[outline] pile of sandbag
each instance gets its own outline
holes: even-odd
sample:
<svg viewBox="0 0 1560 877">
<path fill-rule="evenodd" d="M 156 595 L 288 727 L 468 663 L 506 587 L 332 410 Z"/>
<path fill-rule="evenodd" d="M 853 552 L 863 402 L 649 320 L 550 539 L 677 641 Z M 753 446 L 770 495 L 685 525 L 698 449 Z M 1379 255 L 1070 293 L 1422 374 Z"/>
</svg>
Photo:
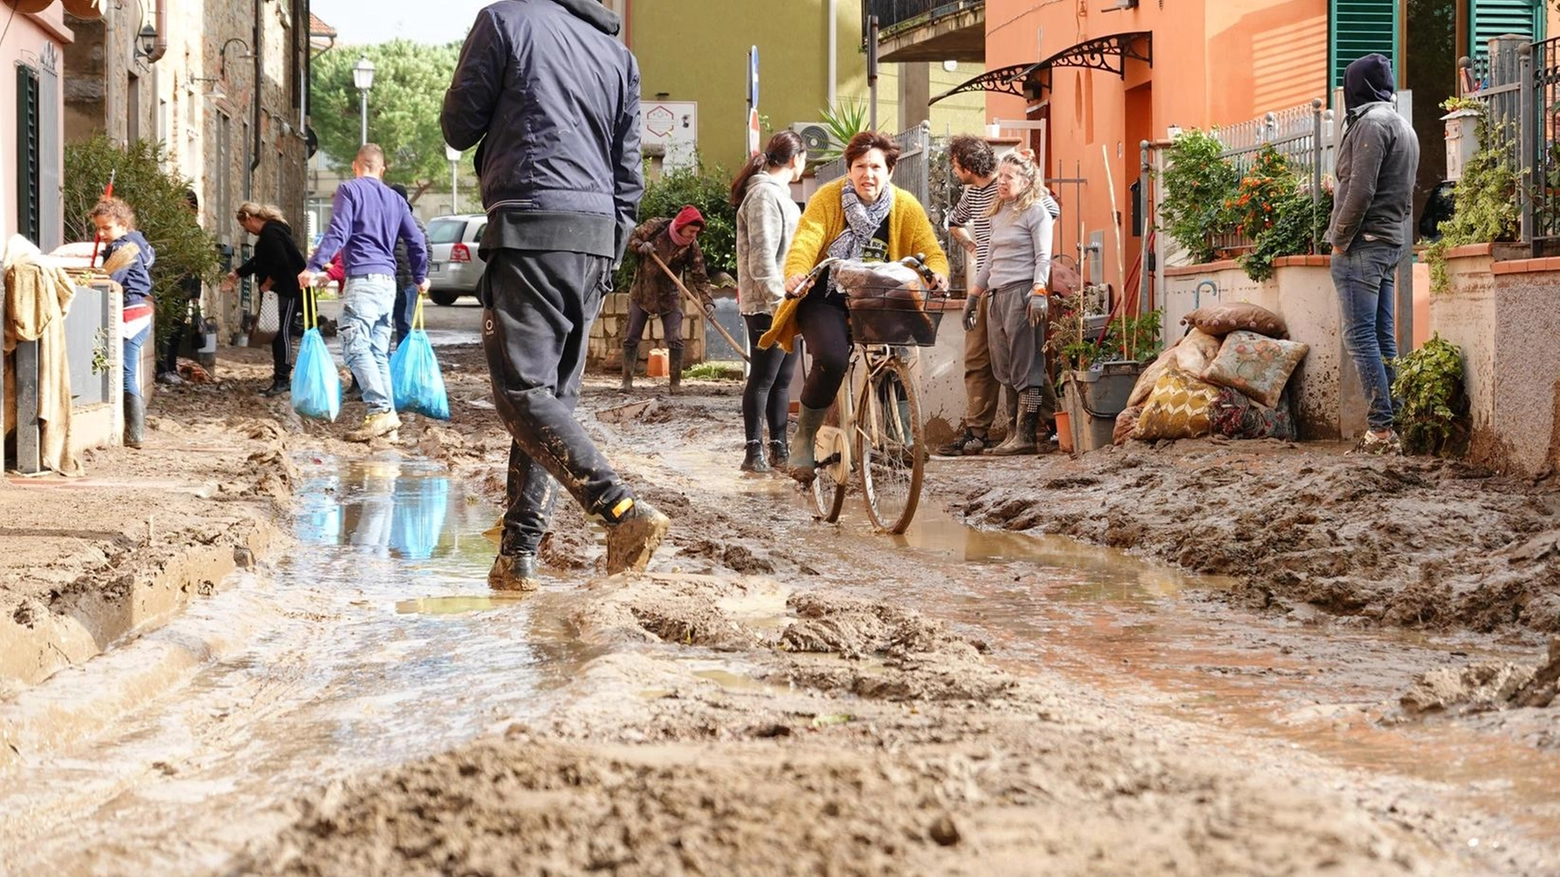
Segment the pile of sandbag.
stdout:
<svg viewBox="0 0 1560 877">
<path fill-rule="evenodd" d="M 1191 327 L 1185 336 L 1144 370 L 1115 426 L 1114 442 L 1122 445 L 1129 437 L 1144 440 L 1190 438 L 1212 435 L 1238 439 L 1271 438 L 1294 440 L 1297 434 L 1288 391 L 1289 379 L 1309 350 L 1305 343 L 1288 340 L 1288 330 L 1280 316 L 1252 303 L 1217 304 L 1192 311 L 1181 321 Z"/>
</svg>

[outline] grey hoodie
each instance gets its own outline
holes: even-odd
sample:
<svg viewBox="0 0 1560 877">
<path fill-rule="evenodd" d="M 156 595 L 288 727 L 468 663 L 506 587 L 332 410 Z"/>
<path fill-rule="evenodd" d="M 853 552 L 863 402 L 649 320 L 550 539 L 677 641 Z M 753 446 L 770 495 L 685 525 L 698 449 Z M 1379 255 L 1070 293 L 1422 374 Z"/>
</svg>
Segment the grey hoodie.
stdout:
<svg viewBox="0 0 1560 877">
<path fill-rule="evenodd" d="M 784 299 L 783 264 L 800 218 L 800 210 L 792 199 L 788 186 L 770 174 L 760 171 L 749 178 L 736 219 L 736 242 L 739 308 L 743 315 L 772 313 Z"/>
<path fill-rule="evenodd" d="M 1386 98 L 1393 94 L 1392 71 L 1386 57 L 1373 53 L 1350 63 L 1345 75 L 1346 121 L 1336 160 L 1335 201 L 1327 240 L 1347 253 L 1359 239 L 1396 246 L 1405 245 L 1405 226 L 1410 215 L 1420 152 L 1417 136 L 1409 124 Z"/>
</svg>

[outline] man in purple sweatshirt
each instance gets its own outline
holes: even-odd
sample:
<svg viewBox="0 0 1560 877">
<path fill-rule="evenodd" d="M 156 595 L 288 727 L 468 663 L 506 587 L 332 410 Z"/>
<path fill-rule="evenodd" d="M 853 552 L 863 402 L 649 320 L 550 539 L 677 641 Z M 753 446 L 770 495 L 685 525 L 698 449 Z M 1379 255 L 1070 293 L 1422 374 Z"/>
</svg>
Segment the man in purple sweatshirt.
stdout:
<svg viewBox="0 0 1560 877">
<path fill-rule="evenodd" d="M 333 200 L 333 214 L 328 229 L 299 278 L 300 287 L 311 286 L 324 265 L 340 250 L 345 277 L 339 331 L 346 363 L 361 387 L 368 413 L 361 428 L 347 433 L 346 440 L 366 442 L 381 436 L 395 442 L 399 421 L 393 407 L 389 366 L 396 288 L 396 240 L 406 243 L 412 277 L 421 294 L 427 291 L 428 252 L 423 234 L 419 233 L 407 201 L 381 181 L 385 168 L 384 152 L 377 144 L 363 144 L 352 165 L 355 177 L 339 185 Z"/>
</svg>

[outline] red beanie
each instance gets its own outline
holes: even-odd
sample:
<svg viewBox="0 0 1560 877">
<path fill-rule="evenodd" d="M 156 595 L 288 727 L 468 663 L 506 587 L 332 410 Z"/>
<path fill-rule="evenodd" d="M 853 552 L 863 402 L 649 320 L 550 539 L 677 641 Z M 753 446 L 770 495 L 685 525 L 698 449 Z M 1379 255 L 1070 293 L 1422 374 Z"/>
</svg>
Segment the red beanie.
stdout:
<svg viewBox="0 0 1560 877">
<path fill-rule="evenodd" d="M 689 225 L 696 225 L 702 230 L 706 224 L 701 212 L 695 207 L 690 205 L 682 208 L 671 222 L 669 231 L 674 241 L 681 245 L 685 245 L 692 239 L 687 230 Z"/>
</svg>

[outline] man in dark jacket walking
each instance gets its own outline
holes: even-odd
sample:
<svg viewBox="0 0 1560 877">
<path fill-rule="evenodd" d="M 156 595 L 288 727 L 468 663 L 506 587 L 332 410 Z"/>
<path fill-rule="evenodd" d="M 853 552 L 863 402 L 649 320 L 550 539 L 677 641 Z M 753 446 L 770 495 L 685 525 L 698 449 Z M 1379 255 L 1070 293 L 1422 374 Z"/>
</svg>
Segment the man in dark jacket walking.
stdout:
<svg viewBox="0 0 1560 877">
<path fill-rule="evenodd" d="M 396 294 L 394 316 L 394 342 L 397 347 L 410 332 L 419 291 L 412 272 L 409 250 L 405 240 L 398 240 L 395 248 L 396 268 Z M 428 248 L 425 224 L 412 212 L 412 218 L 423 242 L 424 248 Z M 397 183 L 388 187 L 410 205 L 408 191 L 404 185 Z"/>
<path fill-rule="evenodd" d="M 596 0 L 512 0 L 483 8 L 467 37 L 443 107 L 441 123 L 446 142 L 459 150 L 477 146 L 475 164 L 489 221 L 479 248 L 487 266 L 477 289 L 483 311 L 483 339 L 498 411 L 512 437 L 502 539 L 488 582 L 495 588 L 530 591 L 538 587 L 536 551 L 547 526 L 559 483 L 590 514 L 608 527 L 607 572 L 644 568 L 670 527 L 667 518 L 630 490 L 572 416 L 581 385 L 590 328 L 632 230 L 643 189 L 639 135 L 639 71 L 633 55 L 615 39 L 622 22 Z"/>
<path fill-rule="evenodd" d="M 1347 115 L 1336 161 L 1335 203 L 1326 239 L 1332 244 L 1331 274 L 1341 302 L 1343 340 L 1358 371 L 1368 407 L 1366 431 L 1358 450 L 1371 453 L 1401 453 L 1401 446 L 1393 427 L 1395 407 L 1391 394 L 1393 375 L 1390 363 L 1397 355 L 1394 316 L 1395 271 L 1410 241 L 1406 235 L 1420 153 L 1416 132 L 1394 107 L 1395 78 L 1387 57 L 1372 53 L 1353 62 L 1346 68 L 1344 86 Z"/>
</svg>

